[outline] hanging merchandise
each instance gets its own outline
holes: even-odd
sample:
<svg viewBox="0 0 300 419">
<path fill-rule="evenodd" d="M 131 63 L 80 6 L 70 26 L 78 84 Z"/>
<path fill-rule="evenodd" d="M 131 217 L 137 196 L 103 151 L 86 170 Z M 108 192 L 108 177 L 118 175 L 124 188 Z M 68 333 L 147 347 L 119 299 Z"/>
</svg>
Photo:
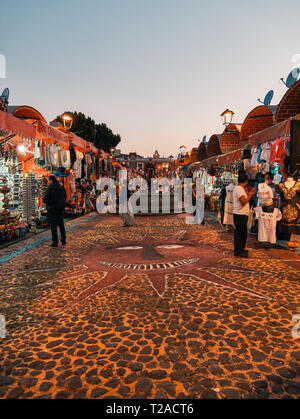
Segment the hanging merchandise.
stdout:
<svg viewBox="0 0 300 419">
<path fill-rule="evenodd" d="M 258 165 L 259 161 L 259 157 L 261 153 L 261 146 L 258 146 L 253 149 L 252 150 L 251 166 L 255 167 L 256 166 Z"/>
<path fill-rule="evenodd" d="M 265 183 L 262 183 L 258 185 L 258 191 L 257 195 L 258 197 L 258 201 L 257 206 L 260 207 L 271 206 L 273 205 L 274 195 L 273 191 L 271 187 Z"/>
<path fill-rule="evenodd" d="M 233 183 L 232 183 L 226 187 L 226 197 L 225 204 L 224 217 L 223 224 L 229 226 L 234 226 L 233 211 L 233 192 L 236 185 Z"/>
<path fill-rule="evenodd" d="M 38 200 L 38 192 L 37 175 L 34 173 L 27 173 L 22 176 L 21 186 L 22 206 L 22 214 L 23 220 L 30 224 L 33 221 L 37 214 L 39 205 Z"/>
<path fill-rule="evenodd" d="M 268 164 L 267 161 L 263 160 L 262 160 L 261 164 L 260 165 L 260 170 L 259 170 L 262 175 L 265 176 L 268 172 L 269 174 L 270 168 L 269 162 Z"/>
<path fill-rule="evenodd" d="M 293 178 L 289 178 L 287 181 L 279 186 L 282 200 L 283 204 L 282 212 L 283 218 L 281 224 L 281 231 L 285 233 L 296 234 L 300 234 L 300 180 L 295 181 Z"/>
<path fill-rule="evenodd" d="M 84 157 L 83 153 L 80 152 L 76 150 L 76 160 L 73 165 L 73 167 L 75 174 L 75 178 L 77 179 L 81 179 L 82 177 L 82 161 Z"/>
<path fill-rule="evenodd" d="M 270 160 L 271 149 L 271 145 L 270 143 L 266 143 L 262 145 L 262 152 L 260 157 L 262 161 L 269 162 Z"/>
<path fill-rule="evenodd" d="M 277 224 L 282 218 L 282 214 L 276 207 L 273 212 L 264 212 L 261 207 L 258 207 L 254 210 L 256 215 L 256 219 L 258 219 L 258 241 L 261 243 L 276 244 L 277 239 L 276 236 L 276 230 Z"/>
<path fill-rule="evenodd" d="M 2 202 L 2 209 L 0 213 L 0 244 L 10 241 L 14 239 L 23 237 L 27 231 L 26 227 L 20 219 L 20 217 L 12 215 L 10 211 L 11 205 L 10 199 L 11 195 L 10 194 L 11 190 L 8 186 L 8 180 L 4 175 L 1 180 L 0 191 L 0 195 L 3 195 Z"/>
<path fill-rule="evenodd" d="M 17 210 L 20 203 L 20 175 L 19 171 L 20 165 L 16 164 L 18 161 L 10 159 L 6 160 L 6 157 L 0 157 L 0 188 L 4 186 L 2 179 L 5 178 L 7 183 L 7 187 L 10 188 L 10 212 L 14 214 Z M 3 200 L 0 195 L 0 212 L 3 208 Z M 12 161 L 12 164 L 8 163 Z"/>
</svg>

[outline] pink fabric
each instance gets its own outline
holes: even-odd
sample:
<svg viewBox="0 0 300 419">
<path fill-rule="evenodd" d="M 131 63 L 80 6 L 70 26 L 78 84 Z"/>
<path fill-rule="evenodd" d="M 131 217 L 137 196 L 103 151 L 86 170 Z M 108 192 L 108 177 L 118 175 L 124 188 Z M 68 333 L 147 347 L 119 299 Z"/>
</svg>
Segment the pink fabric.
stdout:
<svg viewBox="0 0 300 419">
<path fill-rule="evenodd" d="M 16 134 L 22 137 L 33 139 L 37 138 L 36 137 L 36 128 L 32 125 L 29 123 L 15 117 L 6 112 L 0 111 L 0 129 Z"/>
<path fill-rule="evenodd" d="M 240 149 L 229 153 L 222 155 L 218 157 L 218 165 L 221 166 L 228 164 L 233 163 L 237 161 L 241 160 L 243 151 L 244 150 Z"/>
<path fill-rule="evenodd" d="M 203 167 L 206 167 L 212 165 L 216 165 L 217 163 L 218 156 L 214 156 L 214 157 L 209 158 L 203 161 L 202 160 Z"/>
<path fill-rule="evenodd" d="M 38 138 L 51 140 L 55 142 L 57 142 L 63 145 L 68 146 L 70 145 L 70 140 L 68 136 L 62 132 L 41 121 L 39 121 L 37 127 L 37 134 Z"/>
<path fill-rule="evenodd" d="M 87 151 L 91 150 L 90 149 L 90 146 L 91 144 L 85 140 L 72 133 L 71 134 L 71 141 L 73 145 L 83 149 Z"/>
<path fill-rule="evenodd" d="M 270 162 L 273 163 L 283 163 L 284 157 L 282 157 L 287 155 L 287 153 L 284 147 L 285 143 L 285 140 L 278 138 L 275 142 L 271 147 Z"/>
</svg>

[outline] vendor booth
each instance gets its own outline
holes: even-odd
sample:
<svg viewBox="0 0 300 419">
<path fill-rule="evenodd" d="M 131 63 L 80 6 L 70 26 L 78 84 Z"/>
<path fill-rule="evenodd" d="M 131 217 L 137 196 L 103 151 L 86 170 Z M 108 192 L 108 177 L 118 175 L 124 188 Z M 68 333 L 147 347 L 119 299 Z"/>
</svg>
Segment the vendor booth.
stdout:
<svg viewBox="0 0 300 419">
<path fill-rule="evenodd" d="M 117 169 L 113 166 L 112 161 L 102 150 L 98 150 L 95 146 L 72 133 L 67 134 L 47 124 L 42 117 L 40 120 L 20 119 L 6 112 L 0 111 L 0 244 L 24 235 L 29 231 L 33 231 L 47 226 L 46 208 L 42 199 L 48 184 L 48 178 L 51 174 L 55 175 L 64 186 L 67 193 L 67 204 L 65 216 L 70 218 L 87 213 L 95 209 L 96 197 L 96 180 L 103 176 L 114 176 Z"/>
</svg>

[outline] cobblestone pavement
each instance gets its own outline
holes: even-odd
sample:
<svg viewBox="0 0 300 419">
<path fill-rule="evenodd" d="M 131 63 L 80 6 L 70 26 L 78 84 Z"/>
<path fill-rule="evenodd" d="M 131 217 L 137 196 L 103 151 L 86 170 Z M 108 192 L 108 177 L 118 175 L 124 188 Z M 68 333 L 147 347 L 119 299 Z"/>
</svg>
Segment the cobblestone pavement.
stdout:
<svg viewBox="0 0 300 419">
<path fill-rule="evenodd" d="M 287 250 L 267 250 L 251 248 L 249 260 L 232 258 L 232 235 L 220 231 L 214 224 L 203 226 L 187 226 L 183 216 L 137 218 L 137 225 L 130 228 L 121 228 L 119 218 L 112 216 L 103 219 L 93 214 L 78 224 L 71 221 L 67 248 L 50 249 L 45 241 L 49 233 L 45 233 L 36 248 L 32 239 L 25 249 L 23 242 L 0 252 L 0 260 L 5 257 L 0 276 L 0 314 L 5 315 L 7 324 L 7 339 L 0 339 L 0 398 L 176 398 L 300 398 L 300 340 L 292 336 L 293 317 L 300 312 L 299 299 L 300 281 L 300 256 Z"/>
</svg>

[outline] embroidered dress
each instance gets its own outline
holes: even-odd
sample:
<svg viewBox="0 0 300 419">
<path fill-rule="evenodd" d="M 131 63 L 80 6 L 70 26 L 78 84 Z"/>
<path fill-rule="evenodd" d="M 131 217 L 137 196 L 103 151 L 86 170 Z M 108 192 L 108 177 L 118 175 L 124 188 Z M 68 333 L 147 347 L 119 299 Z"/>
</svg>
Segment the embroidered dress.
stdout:
<svg viewBox="0 0 300 419">
<path fill-rule="evenodd" d="M 292 188 L 287 188 L 286 183 L 279 185 L 280 193 L 283 203 L 282 213 L 283 217 L 281 224 L 281 231 L 286 233 L 293 234 L 300 234 L 300 181 L 297 181 Z"/>
</svg>

